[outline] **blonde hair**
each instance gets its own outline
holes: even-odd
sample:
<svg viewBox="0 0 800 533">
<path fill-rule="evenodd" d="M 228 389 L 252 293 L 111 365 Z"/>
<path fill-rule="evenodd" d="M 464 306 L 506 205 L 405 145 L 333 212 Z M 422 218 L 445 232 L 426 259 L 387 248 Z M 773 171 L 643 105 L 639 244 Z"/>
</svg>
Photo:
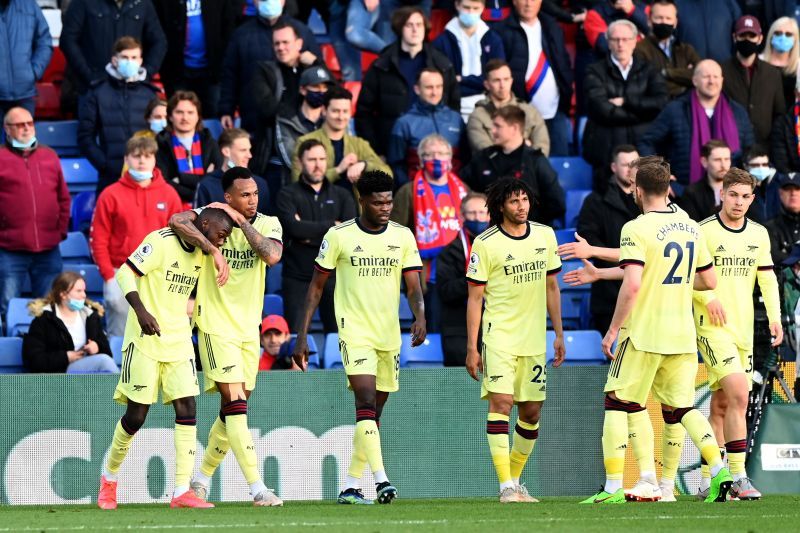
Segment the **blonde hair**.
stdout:
<svg viewBox="0 0 800 533">
<path fill-rule="evenodd" d="M 792 48 L 789 52 L 789 61 L 785 67 L 782 67 L 782 71 L 785 76 L 797 76 L 798 70 L 798 63 L 800 63 L 800 30 L 797 22 L 794 18 L 788 17 L 780 17 L 772 23 L 766 37 L 767 47 L 766 45 L 762 55 L 764 61 L 770 63 L 773 52 L 771 41 L 774 34 L 778 27 L 787 24 L 789 25 L 794 36 L 794 43 Z"/>
</svg>

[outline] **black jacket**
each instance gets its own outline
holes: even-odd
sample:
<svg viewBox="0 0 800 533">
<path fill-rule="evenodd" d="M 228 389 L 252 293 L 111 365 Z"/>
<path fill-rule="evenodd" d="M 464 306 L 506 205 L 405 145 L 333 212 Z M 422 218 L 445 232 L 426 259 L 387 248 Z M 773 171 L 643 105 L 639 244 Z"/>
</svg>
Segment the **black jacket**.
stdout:
<svg viewBox="0 0 800 533">
<path fill-rule="evenodd" d="M 445 247 L 436 259 L 436 287 L 441 303 L 440 327 L 442 336 L 461 336 L 466 337 L 467 333 L 466 320 L 468 285 L 466 278 L 466 255 L 461 238 L 457 237 Z M 472 239 L 467 232 L 467 239 Z"/>
<path fill-rule="evenodd" d="M 277 203 L 278 216 L 283 230 L 284 243 L 283 260 L 283 276 L 303 281 L 310 281 L 314 270 L 314 261 L 325 233 L 338 221 L 342 222 L 354 218 L 357 214 L 352 194 L 343 188 L 331 185 L 327 179 L 323 180 L 321 189 L 318 194 L 308 185 L 303 182 L 302 179 L 285 186 L 278 192 Z"/>
<path fill-rule="evenodd" d="M 236 2 L 231 0 L 202 0 L 202 19 L 205 38 L 207 67 L 212 84 L 219 81 L 222 61 L 226 46 L 231 35 L 236 26 L 237 10 Z M 186 44 L 186 0 L 152 0 L 167 39 L 167 49 L 161 69 L 161 78 L 168 90 L 173 87 L 176 80 L 180 78 L 184 68 L 184 52 Z"/>
<path fill-rule="evenodd" d="M 571 106 L 573 77 L 571 63 L 565 47 L 563 31 L 555 20 L 545 13 L 540 13 L 538 17 L 542 28 L 542 47 L 554 74 L 560 95 L 559 108 L 563 113 L 568 113 Z M 525 75 L 528 67 L 529 55 L 527 36 L 520 24 L 517 14 L 513 13 L 495 27 L 502 39 L 504 51 L 512 73 L 513 81 L 512 90 L 517 97 L 526 101 L 530 101 L 525 88 Z"/>
<path fill-rule="evenodd" d="M 701 180 L 692 184 L 685 189 L 682 195 L 676 202 L 681 208 L 685 210 L 689 217 L 697 222 L 699 222 L 718 212 L 721 206 L 716 201 L 714 192 L 709 184 L 706 175 Z"/>
<path fill-rule="evenodd" d="M 622 227 L 640 214 L 639 208 L 631 200 L 625 199 L 625 194 L 613 180 L 604 193 L 593 192 L 585 199 L 578 218 L 577 232 L 581 237 L 585 238 L 590 245 L 609 248 L 619 248 Z M 592 284 L 590 309 L 592 314 L 607 315 L 613 314 L 621 281 L 602 281 Z M 599 268 L 611 267 L 616 265 L 602 261 L 595 261 L 595 265 Z"/>
<path fill-rule="evenodd" d="M 798 152 L 798 140 L 795 128 L 795 121 L 793 109 L 790 112 L 776 119 L 773 125 L 770 146 L 770 160 L 778 172 L 785 173 L 796 172 L 800 171 L 800 155 Z"/>
<path fill-rule="evenodd" d="M 485 192 L 492 183 L 502 177 L 512 176 L 525 181 L 533 189 L 537 202 L 532 202 L 529 219 L 551 226 L 554 220 L 563 216 L 566 208 L 564 191 L 559 183 L 557 174 L 541 151 L 527 146 L 523 144 L 521 153 L 515 152 L 505 155 L 500 147 L 492 146 L 475 154 L 468 166 L 461 170 L 461 178 L 474 192 Z M 512 171 L 501 174 L 499 169 L 509 162 L 509 158 L 517 158 L 511 162 Z"/>
<path fill-rule="evenodd" d="M 735 55 L 731 59 L 721 65 L 724 79 L 723 89 L 728 98 L 745 107 L 753 127 L 756 142 L 762 144 L 767 143 L 775 119 L 786 113 L 786 104 L 784 100 L 782 73 L 779 69 L 757 58 L 751 80 L 748 81 L 749 75 L 746 69 L 739 61 Z"/>
<path fill-rule="evenodd" d="M 410 108 L 414 95 L 409 93 L 408 86 L 399 66 L 400 43 L 396 42 L 384 49 L 365 74 L 363 78 L 361 91 L 358 98 L 355 119 L 355 125 L 358 136 L 366 139 L 378 155 L 385 155 L 394 121 Z M 421 53 L 425 53 L 426 66 L 436 68 L 443 72 L 444 84 L 442 103 L 460 112 L 460 89 L 456 78 L 457 74 L 449 60 L 444 54 L 426 42 Z"/>
<path fill-rule="evenodd" d="M 647 62 L 637 57 L 633 61 L 626 81 L 617 67 L 608 56 L 602 60 L 590 65 L 587 70 L 584 82 L 588 100 L 588 120 L 583 138 L 583 156 L 590 164 L 605 169 L 610 161 L 612 148 L 621 144 L 634 144 L 644 133 L 669 100 L 666 84 L 660 73 Z M 621 106 L 612 105 L 608 99 L 623 97 L 625 103 Z"/>
<path fill-rule="evenodd" d="M 166 181 L 175 188 L 183 202 L 193 202 L 198 184 L 204 178 L 206 174 L 198 174 L 179 173 L 177 160 L 174 154 L 170 130 L 164 129 L 155 137 L 159 148 L 156 157 L 156 163 Z M 204 128 L 200 132 L 200 137 L 203 169 L 208 169 L 212 162 L 215 170 L 221 168 L 223 164 L 223 158 L 216 141 L 208 130 Z"/>
<path fill-rule="evenodd" d="M 791 214 L 781 207 L 781 212 L 779 216 L 767 222 L 765 225 L 770 236 L 773 264 L 777 266 L 788 257 L 794 244 L 800 239 L 800 214 Z"/>
<path fill-rule="evenodd" d="M 30 326 L 29 332 L 25 336 L 23 342 L 23 362 L 28 372 L 39 373 L 61 373 L 65 372 L 69 364 L 67 352 L 75 349 L 74 342 L 63 321 L 57 317 L 51 306 L 47 306 L 42 311 L 40 315 L 35 317 Z M 111 349 L 107 338 L 102 326 L 102 306 L 87 300 L 87 306 L 91 307 L 92 311 L 86 319 L 86 328 L 87 340 L 93 340 L 97 343 L 100 353 L 111 355 Z"/>
</svg>

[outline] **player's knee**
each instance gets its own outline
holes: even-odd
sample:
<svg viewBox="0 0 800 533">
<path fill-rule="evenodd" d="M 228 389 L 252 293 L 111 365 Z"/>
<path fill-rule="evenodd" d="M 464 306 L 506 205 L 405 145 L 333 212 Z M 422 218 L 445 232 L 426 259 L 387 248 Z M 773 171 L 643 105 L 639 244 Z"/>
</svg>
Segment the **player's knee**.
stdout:
<svg viewBox="0 0 800 533">
<path fill-rule="evenodd" d="M 681 421 L 675 416 L 674 408 L 668 407 L 666 406 L 662 406 L 662 417 L 665 424 L 677 424 Z"/>
<path fill-rule="evenodd" d="M 513 400 L 513 396 L 504 394 L 491 394 L 489 400 L 489 411 L 495 413 L 506 415 L 510 415 L 514 403 Z"/>
<path fill-rule="evenodd" d="M 632 413 L 641 411 L 645 409 L 645 407 L 633 402 L 629 402 L 621 400 L 611 393 L 606 395 L 604 402 L 604 409 L 611 411 L 622 411 L 628 413 Z"/>
<path fill-rule="evenodd" d="M 148 406 L 140 404 L 134 404 L 130 401 L 128 407 L 122 418 L 121 422 L 128 433 L 132 435 L 140 429 L 144 424 L 148 410 Z"/>
<path fill-rule="evenodd" d="M 685 415 L 694 409 L 694 407 L 684 407 L 682 408 L 672 408 L 671 412 L 674 420 L 676 421 L 672 423 L 681 423 L 681 422 Z"/>
<path fill-rule="evenodd" d="M 726 401 L 728 409 L 732 409 L 738 412 L 742 412 L 746 411 L 749 401 L 749 391 L 745 390 L 738 390 L 731 394 L 727 395 Z"/>
<path fill-rule="evenodd" d="M 195 418 L 196 414 L 196 401 L 194 397 L 185 397 L 173 401 L 176 417 L 185 418 Z"/>
<path fill-rule="evenodd" d="M 373 412 L 377 412 L 375 395 L 369 391 L 363 391 L 356 395 L 355 402 L 355 406 L 357 410 L 363 409 L 367 409 Z"/>
<path fill-rule="evenodd" d="M 519 405 L 519 418 L 526 423 L 534 424 L 539 422 L 541 413 L 541 403 L 537 402 L 528 402 Z"/>
</svg>

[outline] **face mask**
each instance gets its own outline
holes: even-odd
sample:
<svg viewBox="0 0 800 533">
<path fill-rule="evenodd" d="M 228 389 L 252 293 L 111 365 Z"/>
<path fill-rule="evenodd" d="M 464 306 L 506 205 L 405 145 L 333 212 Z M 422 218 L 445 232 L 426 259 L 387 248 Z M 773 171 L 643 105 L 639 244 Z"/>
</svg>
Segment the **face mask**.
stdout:
<svg viewBox="0 0 800 533">
<path fill-rule="evenodd" d="M 459 12 L 458 17 L 461 24 L 466 27 L 470 28 L 474 26 L 479 22 L 480 18 L 480 13 L 473 13 Z"/>
<path fill-rule="evenodd" d="M 152 171 L 139 171 L 132 168 L 129 168 L 128 172 L 135 181 L 139 182 L 147 180 L 152 179 L 153 173 Z"/>
<path fill-rule="evenodd" d="M 319 91 L 312 91 L 308 90 L 304 98 L 307 103 L 311 108 L 316 109 L 323 106 L 326 93 Z"/>
<path fill-rule="evenodd" d="M 773 35 L 771 42 L 773 48 L 778 52 L 782 53 L 789 52 L 793 48 L 794 44 L 794 36 L 782 35 Z"/>
<path fill-rule="evenodd" d="M 134 78 L 138 73 L 140 68 L 138 64 L 130 60 L 126 59 L 119 59 L 116 69 L 123 78 L 127 80 L 127 79 Z"/>
<path fill-rule="evenodd" d="M 751 169 L 750 168 L 749 173 L 755 177 L 758 182 L 761 182 L 770 177 L 774 174 L 775 171 L 776 170 L 768 167 L 755 167 Z"/>
<path fill-rule="evenodd" d="M 465 220 L 463 223 L 464 228 L 472 235 L 478 235 L 487 229 L 489 225 L 488 221 L 469 220 Z"/>
<path fill-rule="evenodd" d="M 279 0 L 263 0 L 258 2 L 258 11 L 260 16 L 264 18 L 276 18 L 282 14 L 283 8 Z"/>
<path fill-rule="evenodd" d="M 83 309 L 85 305 L 85 300 L 80 300 L 72 299 L 70 298 L 67 305 L 69 309 L 73 310 L 74 311 L 79 311 Z"/>
<path fill-rule="evenodd" d="M 656 38 L 660 40 L 664 40 L 670 37 L 674 33 L 675 26 L 671 24 L 657 23 L 653 23 L 653 33 Z"/>
<path fill-rule="evenodd" d="M 446 161 L 439 159 L 433 159 L 431 160 L 424 161 L 423 166 L 424 171 L 434 179 L 439 179 L 452 169 L 451 161 Z"/>
<path fill-rule="evenodd" d="M 155 133 L 159 133 L 166 128 L 167 124 L 167 119 L 155 119 L 155 120 L 149 120 L 150 130 Z"/>
<path fill-rule="evenodd" d="M 238 167 L 241 165 L 237 165 L 233 160 L 229 159 L 227 159 L 226 163 L 228 168 L 233 168 Z"/>
<path fill-rule="evenodd" d="M 743 57 L 749 57 L 755 54 L 758 50 L 759 44 L 753 42 L 748 40 L 743 40 L 735 42 L 736 51 Z"/>
<path fill-rule="evenodd" d="M 25 142 L 19 141 L 15 139 L 11 138 L 11 144 L 13 148 L 22 149 L 28 149 L 32 147 L 36 142 L 36 138 L 34 135 L 29 141 Z"/>
</svg>

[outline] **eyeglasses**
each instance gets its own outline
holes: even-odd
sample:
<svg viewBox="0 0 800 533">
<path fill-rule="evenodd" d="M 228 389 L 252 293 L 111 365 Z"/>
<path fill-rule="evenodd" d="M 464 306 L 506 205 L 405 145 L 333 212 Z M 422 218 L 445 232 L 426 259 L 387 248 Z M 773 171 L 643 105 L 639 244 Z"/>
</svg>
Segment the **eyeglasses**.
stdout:
<svg viewBox="0 0 800 533">
<path fill-rule="evenodd" d="M 34 122 L 32 121 L 23 121 L 25 122 L 11 123 L 7 123 L 6 125 L 11 127 L 18 128 L 24 128 L 22 127 L 33 128 L 34 126 Z"/>
</svg>

